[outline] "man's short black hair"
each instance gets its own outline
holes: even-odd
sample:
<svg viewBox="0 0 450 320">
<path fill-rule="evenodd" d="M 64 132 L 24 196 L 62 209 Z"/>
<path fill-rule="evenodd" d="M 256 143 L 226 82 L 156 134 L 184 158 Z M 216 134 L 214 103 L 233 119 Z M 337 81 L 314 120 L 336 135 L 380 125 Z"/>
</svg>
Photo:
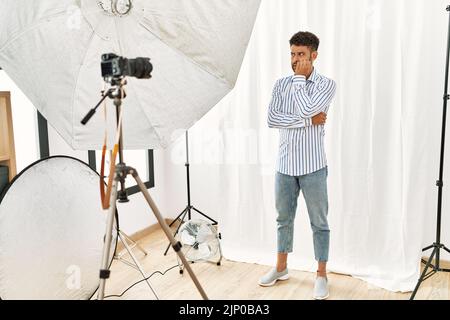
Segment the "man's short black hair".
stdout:
<svg viewBox="0 0 450 320">
<path fill-rule="evenodd" d="M 310 32 L 303 32 L 301 31 L 295 34 L 294 34 L 290 40 L 290 45 L 303 46 L 308 46 L 312 53 L 313 52 L 318 50 L 320 42 L 319 38 L 317 36 Z"/>
</svg>

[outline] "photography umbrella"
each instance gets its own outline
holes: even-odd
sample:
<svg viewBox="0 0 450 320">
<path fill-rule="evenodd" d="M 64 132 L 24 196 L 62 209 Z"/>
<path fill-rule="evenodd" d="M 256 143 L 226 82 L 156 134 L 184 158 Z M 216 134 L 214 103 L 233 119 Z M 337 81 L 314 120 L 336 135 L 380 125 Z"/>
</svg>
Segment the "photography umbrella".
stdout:
<svg viewBox="0 0 450 320">
<path fill-rule="evenodd" d="M 80 121 L 99 99 L 102 82 L 100 68 L 101 54 L 111 52 L 127 58 L 149 57 L 154 67 L 151 80 L 128 79 L 127 97 L 124 101 L 123 127 L 124 149 L 146 149 L 164 147 L 177 138 L 176 132 L 183 133 L 182 129 L 189 128 L 214 106 L 234 87 L 257 14 L 260 0 L 151 0 L 105 0 L 101 1 L 83 0 L 49 0 L 43 1 L 1 0 L 0 8 L 0 65 L 72 148 L 76 150 L 97 150 L 102 148 L 105 122 L 102 116 L 94 117 L 88 126 L 81 125 Z M 109 112 L 107 122 L 108 131 L 114 133 L 116 122 L 114 112 Z M 113 133 L 107 145 L 113 146 Z"/>
</svg>

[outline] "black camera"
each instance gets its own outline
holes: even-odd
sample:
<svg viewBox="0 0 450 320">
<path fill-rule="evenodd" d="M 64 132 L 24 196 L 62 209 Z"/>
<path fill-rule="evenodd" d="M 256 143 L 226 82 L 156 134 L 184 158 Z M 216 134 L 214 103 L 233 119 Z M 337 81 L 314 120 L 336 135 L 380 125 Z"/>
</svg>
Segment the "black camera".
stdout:
<svg viewBox="0 0 450 320">
<path fill-rule="evenodd" d="M 101 67 L 102 77 L 106 79 L 116 79 L 120 78 L 124 76 L 128 76 L 135 77 L 139 79 L 146 79 L 151 78 L 151 74 L 153 67 L 150 62 L 150 58 L 139 57 L 135 59 L 129 59 L 115 55 L 117 54 L 108 53 L 101 56 Z"/>
</svg>

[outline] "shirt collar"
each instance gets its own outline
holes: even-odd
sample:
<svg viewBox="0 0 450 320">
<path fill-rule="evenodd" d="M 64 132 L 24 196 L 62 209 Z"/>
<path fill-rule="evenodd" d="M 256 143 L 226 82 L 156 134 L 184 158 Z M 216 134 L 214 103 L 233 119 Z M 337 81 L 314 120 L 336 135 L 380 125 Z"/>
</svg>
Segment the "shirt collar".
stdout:
<svg viewBox="0 0 450 320">
<path fill-rule="evenodd" d="M 317 74 L 316 69 L 314 66 L 313 71 L 311 75 L 307 81 L 313 82 L 315 83 L 318 79 L 318 72 Z"/>
</svg>

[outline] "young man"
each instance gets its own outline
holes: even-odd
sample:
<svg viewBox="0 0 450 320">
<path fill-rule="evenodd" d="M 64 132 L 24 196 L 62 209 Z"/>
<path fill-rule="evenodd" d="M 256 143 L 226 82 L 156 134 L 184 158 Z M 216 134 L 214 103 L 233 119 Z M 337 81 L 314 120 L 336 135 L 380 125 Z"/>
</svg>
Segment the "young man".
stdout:
<svg viewBox="0 0 450 320">
<path fill-rule="evenodd" d="M 294 222 L 297 206 L 297 200 L 301 189 L 305 199 L 313 233 L 313 237 L 315 257 L 318 263 L 317 277 L 315 283 L 313 295 L 314 299 L 326 299 L 329 295 L 326 265 L 328 258 L 330 232 L 327 219 L 328 209 L 327 183 L 328 169 L 324 146 L 324 127 L 328 110 L 336 90 L 336 85 L 334 81 L 319 74 L 313 65 L 318 56 L 319 39 L 313 34 L 308 32 L 299 32 L 290 39 L 291 57 L 291 63 L 294 75 L 278 80 L 275 85 L 268 113 L 268 124 L 270 128 L 280 129 L 280 142 L 275 187 L 276 208 L 278 212 L 277 225 L 277 243 L 278 247 L 277 266 L 259 280 L 259 285 L 264 286 L 272 286 L 279 280 L 285 280 L 289 278 L 287 266 L 287 255 L 293 251 L 293 240 Z"/>
</svg>

